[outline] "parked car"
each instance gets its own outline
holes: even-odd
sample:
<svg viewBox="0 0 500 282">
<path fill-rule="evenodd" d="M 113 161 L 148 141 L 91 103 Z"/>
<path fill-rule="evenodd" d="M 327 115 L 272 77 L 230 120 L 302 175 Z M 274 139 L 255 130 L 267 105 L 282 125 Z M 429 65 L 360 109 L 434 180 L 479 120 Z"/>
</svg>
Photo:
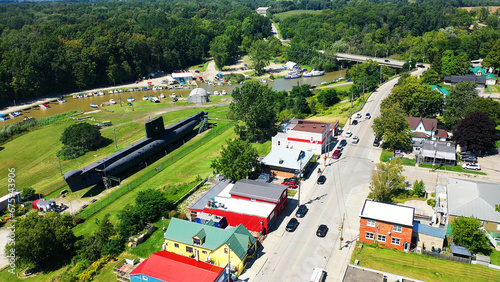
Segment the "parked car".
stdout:
<svg viewBox="0 0 500 282">
<path fill-rule="evenodd" d="M 363 116 L 359 113 L 357 113 L 356 116 L 356 118 L 360 118 Z"/>
<path fill-rule="evenodd" d="M 293 188 L 293 189 L 297 188 L 298 184 L 298 182 L 290 181 L 284 181 L 280 184 L 283 185 L 284 185 L 288 187 L 289 188 Z"/>
<path fill-rule="evenodd" d="M 308 210 L 309 209 L 305 206 L 307 205 L 300 205 L 296 213 L 296 217 L 300 218 L 304 217 Z"/>
<path fill-rule="evenodd" d="M 417 64 L 416 67 L 420 68 L 424 68 L 426 67 L 422 64 Z"/>
<path fill-rule="evenodd" d="M 390 60 L 389 59 L 385 59 L 384 62 L 390 62 Z"/>
<path fill-rule="evenodd" d="M 353 120 L 352 123 L 352 125 L 357 125 L 358 124 L 358 120 Z"/>
<path fill-rule="evenodd" d="M 365 115 L 365 119 L 370 119 L 371 117 L 370 113 L 366 113 Z"/>
<path fill-rule="evenodd" d="M 340 145 L 345 146 L 347 144 L 347 140 L 346 139 L 342 139 L 339 144 Z"/>
<path fill-rule="evenodd" d="M 337 150 L 343 151 L 343 150 L 345 146 L 341 144 L 340 143 L 337 147 Z"/>
<path fill-rule="evenodd" d="M 340 158 L 341 154 L 341 150 L 338 150 L 338 149 L 334 151 L 332 155 L 333 160 L 334 159 L 336 159 Z"/>
<path fill-rule="evenodd" d="M 358 136 L 354 136 L 352 139 L 352 143 L 356 144 L 360 141 L 359 140 Z"/>
<path fill-rule="evenodd" d="M 373 144 L 373 146 L 378 147 L 380 145 L 380 141 L 378 137 L 375 137 Z"/>
<path fill-rule="evenodd" d="M 317 183 L 317 184 L 321 184 L 321 185 L 325 183 L 326 181 L 326 176 L 322 175 L 318 178 Z"/>
<path fill-rule="evenodd" d="M 345 133 L 346 138 L 347 137 L 351 137 L 352 136 L 352 132 L 348 131 Z"/>
<path fill-rule="evenodd" d="M 325 225 L 323 224 L 319 226 L 317 230 L 316 235 L 319 237 L 325 237 L 327 232 L 328 232 L 328 227 Z"/>
<path fill-rule="evenodd" d="M 462 167 L 463 169 L 474 170 L 479 170 L 481 169 L 479 164 L 477 163 L 465 163 L 467 164 L 463 164 Z"/>
<path fill-rule="evenodd" d="M 297 227 L 299 223 L 297 219 L 294 217 L 295 218 L 291 218 L 289 222 L 287 223 L 286 227 L 286 231 L 291 232 L 293 232 Z"/>
<path fill-rule="evenodd" d="M 461 157 L 461 159 L 463 162 L 467 162 L 476 163 L 477 161 L 477 157 L 476 157 L 472 155 L 468 155 Z"/>
</svg>

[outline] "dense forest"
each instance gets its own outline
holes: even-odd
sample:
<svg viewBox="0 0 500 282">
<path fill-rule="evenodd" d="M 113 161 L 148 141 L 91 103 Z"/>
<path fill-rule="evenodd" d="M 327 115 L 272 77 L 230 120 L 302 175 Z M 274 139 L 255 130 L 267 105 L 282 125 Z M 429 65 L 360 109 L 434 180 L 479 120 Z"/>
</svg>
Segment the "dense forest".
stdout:
<svg viewBox="0 0 500 282">
<path fill-rule="evenodd" d="M 329 71 L 336 65 L 330 53 L 338 51 L 379 56 L 401 54 L 401 58 L 423 58 L 427 61 L 434 60 L 447 50 L 453 51 L 454 55 L 470 59 L 486 57 L 500 36 L 500 20 L 497 14 L 490 14 L 485 7 L 470 12 L 456 7 L 465 5 L 496 4 L 498 0 L 473 1 L 469 0 L 424 0 L 408 2 L 400 0 L 385 1 L 377 0 L 365 1 L 327 0 L 284 1 L 216 0 L 203 2 L 188 0 L 161 0 L 157 1 L 49 2 L 0 4 L 0 27 L 2 31 L 0 38 L 0 107 L 10 106 L 14 100 L 28 99 L 132 81 L 158 71 L 172 71 L 203 63 L 209 57 L 222 51 L 235 55 L 235 51 L 248 51 L 248 46 L 271 35 L 270 21 L 279 21 L 274 13 L 298 9 L 323 10 L 317 13 L 291 16 L 280 21 L 279 25 L 281 36 L 292 39 L 290 46 L 281 48 L 282 57 Z M 258 6 L 272 6 L 267 18 L 254 13 Z M 478 26 L 479 22 L 488 26 L 468 31 L 470 25 Z M 330 50 L 324 55 L 318 54 L 317 49 Z"/>
</svg>

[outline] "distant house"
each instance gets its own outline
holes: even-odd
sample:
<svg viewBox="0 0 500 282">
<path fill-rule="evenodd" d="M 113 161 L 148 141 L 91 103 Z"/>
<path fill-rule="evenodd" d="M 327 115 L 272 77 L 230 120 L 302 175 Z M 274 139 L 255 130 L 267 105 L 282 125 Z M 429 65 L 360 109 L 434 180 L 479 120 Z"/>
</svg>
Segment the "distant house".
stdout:
<svg viewBox="0 0 500 282">
<path fill-rule="evenodd" d="M 489 73 L 486 69 L 479 66 L 475 67 L 470 69 L 470 70 L 473 74 L 477 76 L 481 76 L 485 77 L 486 81 L 486 85 L 493 85 L 497 84 L 498 79 L 496 77 L 492 72 L 492 69 L 490 69 Z"/>
<path fill-rule="evenodd" d="M 163 248 L 164 250 L 205 262 L 221 267 L 227 266 L 230 260 L 230 269 L 238 275 L 243 271 L 246 266 L 249 259 L 254 255 L 257 248 L 256 240 L 243 225 L 222 229 L 211 226 L 199 224 L 192 222 L 175 218 L 172 218 L 167 230 L 164 235 L 165 241 Z"/>
<path fill-rule="evenodd" d="M 469 74 L 469 75 L 458 76 L 454 75 L 450 76 L 446 76 L 444 77 L 444 81 L 445 83 L 449 83 L 453 86 L 454 86 L 459 83 L 462 82 L 466 81 L 476 83 L 478 88 L 484 88 L 486 84 L 486 77 L 484 76 L 477 76 L 473 74 Z"/>
<path fill-rule="evenodd" d="M 257 14 L 263 15 L 266 16 L 267 11 L 272 7 L 258 7 L 256 10 Z"/>
<path fill-rule="evenodd" d="M 444 100 L 448 95 L 449 97 L 449 91 L 446 89 L 442 87 L 435 85 L 428 85 L 432 88 L 430 89 L 433 90 L 440 92 L 442 95 Z"/>
<path fill-rule="evenodd" d="M 443 165 L 456 166 L 456 150 L 454 142 L 449 142 L 433 141 L 427 140 L 422 142 L 422 146 L 419 155 L 420 161 L 426 163 L 434 163 L 438 165 Z"/>
<path fill-rule="evenodd" d="M 452 225 L 454 220 L 458 217 L 462 216 L 467 217 L 473 216 L 481 220 L 483 226 L 486 231 L 500 233 L 500 212 L 496 211 L 495 206 L 500 203 L 500 183 L 491 183 L 453 178 L 448 178 L 447 187 L 447 199 L 448 223 Z"/>
<path fill-rule="evenodd" d="M 444 141 L 448 138 L 448 134 L 446 130 L 437 128 L 437 119 L 426 118 L 418 117 L 407 117 L 412 135 L 413 152 L 417 154 L 421 151 L 424 141 L 429 140 L 433 140 Z"/>
<path fill-rule="evenodd" d="M 286 68 L 291 71 L 300 71 L 302 69 L 300 65 L 294 62 L 288 61 L 285 65 Z"/>
<path fill-rule="evenodd" d="M 299 150 L 312 153 L 317 155 L 322 154 L 330 148 L 328 148 L 339 125 L 338 121 L 334 123 L 321 122 L 297 119 L 293 118 L 293 119 L 284 121 L 280 126 L 280 131 L 272 139 L 272 150 L 279 147 Z"/>
<path fill-rule="evenodd" d="M 212 282 L 227 281 L 228 276 L 225 268 L 213 265 L 205 262 L 190 258 L 170 252 L 165 251 L 161 251 L 152 254 L 149 258 L 145 260 L 130 272 L 130 282 L 157 281 L 185 281 Z"/>
<path fill-rule="evenodd" d="M 298 175 L 304 171 L 308 168 L 313 157 L 313 153 L 298 150 L 279 147 L 275 147 L 261 162 L 263 171 L 272 175 L 283 177 L 292 177 Z"/>
<path fill-rule="evenodd" d="M 48 211 L 53 211 L 55 208 L 56 202 L 53 200 L 42 199 L 44 198 L 40 199 L 38 199 L 32 202 L 32 208 L 34 209 L 38 209 L 38 210 L 47 212 Z"/>
<path fill-rule="evenodd" d="M 192 80 L 193 78 L 193 73 L 189 72 L 181 72 L 179 73 L 173 73 L 171 74 L 172 78 L 173 78 L 181 84 L 184 84 Z"/>
<path fill-rule="evenodd" d="M 360 228 L 359 241 L 369 243 L 377 242 L 387 247 L 405 251 L 409 251 L 412 238 L 414 211 L 415 208 L 378 202 L 366 199 L 363 205 L 360 214 Z"/>
<path fill-rule="evenodd" d="M 413 231 L 413 235 L 417 243 L 417 247 L 422 248 L 420 249 L 429 251 L 433 250 L 437 250 L 441 251 L 444 245 L 444 243 L 446 232 L 444 229 L 424 224 L 423 224 L 418 221 L 414 221 Z"/>
<path fill-rule="evenodd" d="M 12 204 L 21 202 L 21 199 L 20 192 L 16 191 L 15 192 L 6 194 L 0 198 L 0 211 L 6 210 L 8 207 L 9 203 Z"/>
<path fill-rule="evenodd" d="M 273 225 L 278 217 L 284 210 L 288 203 L 287 191 L 287 186 L 253 180 L 244 179 L 233 183 L 225 180 L 219 182 L 189 208 L 191 212 L 190 216 L 192 221 L 197 221 L 197 217 L 199 213 L 214 215 L 225 218 L 229 226 L 237 226 L 241 224 L 251 231 L 266 234 Z"/>
</svg>

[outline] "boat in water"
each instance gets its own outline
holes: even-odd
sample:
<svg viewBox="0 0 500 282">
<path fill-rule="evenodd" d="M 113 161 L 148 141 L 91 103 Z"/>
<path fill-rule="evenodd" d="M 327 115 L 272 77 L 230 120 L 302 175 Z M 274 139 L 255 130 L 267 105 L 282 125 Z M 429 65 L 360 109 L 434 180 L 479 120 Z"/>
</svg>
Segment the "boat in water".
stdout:
<svg viewBox="0 0 500 282">
<path fill-rule="evenodd" d="M 160 102 L 158 98 L 156 97 L 152 97 L 150 100 L 151 102 L 158 103 Z"/>
<path fill-rule="evenodd" d="M 41 105 L 40 106 L 41 109 L 47 109 L 51 107 L 47 104 L 43 104 Z"/>
<path fill-rule="evenodd" d="M 8 118 L 10 117 L 4 114 L 0 114 L 0 120 L 2 121 L 10 119 Z"/>
<path fill-rule="evenodd" d="M 285 75 L 284 79 L 293 79 L 300 78 L 302 75 L 299 73 L 295 72 L 290 72 L 286 77 Z"/>
<path fill-rule="evenodd" d="M 94 104 L 96 103 L 91 103 L 90 106 L 92 108 L 98 108 L 98 105 Z"/>
<path fill-rule="evenodd" d="M 305 72 L 303 73 L 303 77 L 310 77 L 321 76 L 325 74 L 325 72 L 323 71 L 313 70 L 310 72 Z"/>
<path fill-rule="evenodd" d="M 17 117 L 23 114 L 19 111 L 16 111 L 9 114 L 9 116 L 11 116 L 13 118 Z"/>
<path fill-rule="evenodd" d="M 58 99 L 57 98 L 57 102 L 61 104 L 68 102 L 64 99 L 62 98 Z"/>
</svg>

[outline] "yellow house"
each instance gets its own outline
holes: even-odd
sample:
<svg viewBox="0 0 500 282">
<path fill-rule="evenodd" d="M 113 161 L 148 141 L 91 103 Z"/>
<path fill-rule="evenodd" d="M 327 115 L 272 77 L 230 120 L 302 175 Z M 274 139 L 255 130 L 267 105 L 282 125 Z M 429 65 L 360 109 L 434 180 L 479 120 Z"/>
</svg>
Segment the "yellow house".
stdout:
<svg viewBox="0 0 500 282">
<path fill-rule="evenodd" d="M 164 250 L 185 256 L 194 258 L 200 261 L 211 263 L 217 266 L 224 267 L 230 262 L 231 270 L 238 275 L 243 271 L 247 264 L 247 260 L 253 256 L 257 248 L 256 240 L 246 228 L 242 225 L 225 229 L 216 228 L 211 221 L 205 225 L 175 218 L 172 218 L 167 230 L 164 235 L 165 241 L 163 248 Z"/>
</svg>

